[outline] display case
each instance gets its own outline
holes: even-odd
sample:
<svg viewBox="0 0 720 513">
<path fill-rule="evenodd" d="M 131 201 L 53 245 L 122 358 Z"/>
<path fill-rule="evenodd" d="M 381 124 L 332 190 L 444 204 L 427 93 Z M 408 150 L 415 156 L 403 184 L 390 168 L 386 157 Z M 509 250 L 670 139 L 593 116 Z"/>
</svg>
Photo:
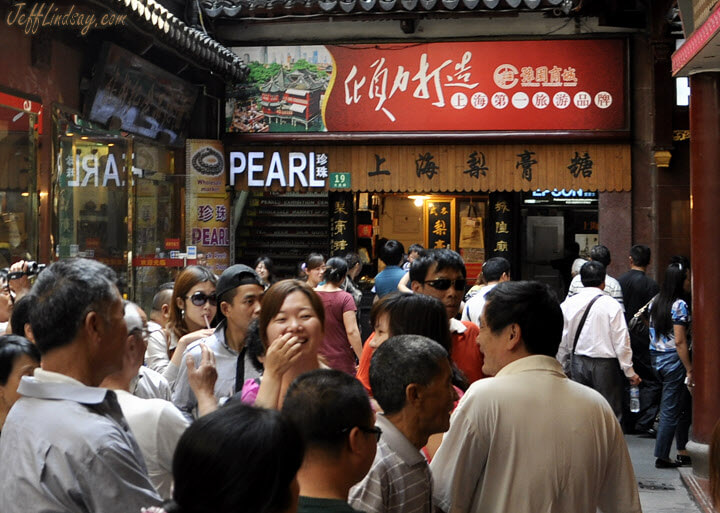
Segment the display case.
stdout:
<svg viewBox="0 0 720 513">
<path fill-rule="evenodd" d="M 252 194 L 236 235 L 236 257 L 241 262 L 252 265 L 257 257 L 264 255 L 272 259 L 279 277 L 295 277 L 298 263 L 302 262 L 310 252 L 319 252 L 327 257 L 329 250 L 329 202 L 327 193 L 287 193 L 267 191 Z"/>
</svg>

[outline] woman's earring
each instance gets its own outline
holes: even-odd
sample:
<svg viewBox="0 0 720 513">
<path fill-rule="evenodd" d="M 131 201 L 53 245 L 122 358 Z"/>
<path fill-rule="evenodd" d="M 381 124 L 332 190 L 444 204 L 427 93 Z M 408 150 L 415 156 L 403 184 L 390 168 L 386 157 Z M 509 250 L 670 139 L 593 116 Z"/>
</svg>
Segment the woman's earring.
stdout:
<svg viewBox="0 0 720 513">
<path fill-rule="evenodd" d="M 181 318 L 184 319 L 184 313 L 185 313 L 184 309 L 181 309 Z"/>
</svg>

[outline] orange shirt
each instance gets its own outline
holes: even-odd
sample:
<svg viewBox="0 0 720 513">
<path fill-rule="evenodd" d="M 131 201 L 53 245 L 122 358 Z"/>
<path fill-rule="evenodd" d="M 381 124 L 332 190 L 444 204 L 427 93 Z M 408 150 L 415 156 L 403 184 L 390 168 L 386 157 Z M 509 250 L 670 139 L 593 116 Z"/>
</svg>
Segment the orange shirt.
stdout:
<svg viewBox="0 0 720 513">
<path fill-rule="evenodd" d="M 362 383 L 368 393 L 372 396 L 372 393 L 369 380 L 369 371 L 371 358 L 374 352 L 374 348 L 370 347 L 369 343 L 374 337 L 374 331 L 368 338 L 364 344 L 356 374 L 356 378 Z"/>
</svg>

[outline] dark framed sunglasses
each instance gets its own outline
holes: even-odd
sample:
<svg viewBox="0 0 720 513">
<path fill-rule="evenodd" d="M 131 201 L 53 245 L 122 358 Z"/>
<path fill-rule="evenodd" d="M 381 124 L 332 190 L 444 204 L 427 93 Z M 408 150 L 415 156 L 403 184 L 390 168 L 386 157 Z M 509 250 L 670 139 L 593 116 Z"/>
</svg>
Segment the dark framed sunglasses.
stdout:
<svg viewBox="0 0 720 513">
<path fill-rule="evenodd" d="M 186 299 L 190 299 L 194 305 L 199 307 L 205 305 L 205 303 L 209 301 L 211 306 L 217 306 L 217 299 L 214 293 L 209 295 L 199 291 L 190 296 L 186 296 Z"/>
<path fill-rule="evenodd" d="M 467 281 L 466 279 L 458 279 L 454 280 L 446 279 L 437 279 L 425 281 L 422 283 L 427 284 L 436 289 L 443 291 L 448 290 L 452 285 L 456 291 L 462 291 L 465 289 Z"/>
<path fill-rule="evenodd" d="M 377 441 L 379 441 L 383 432 L 382 432 L 381 428 L 377 427 L 378 426 L 373 426 L 369 428 L 361 426 L 356 426 L 359 430 L 365 433 L 370 434 L 375 434 Z M 349 432 L 353 427 L 348 427 L 341 430 L 340 433 L 344 434 Z"/>
</svg>

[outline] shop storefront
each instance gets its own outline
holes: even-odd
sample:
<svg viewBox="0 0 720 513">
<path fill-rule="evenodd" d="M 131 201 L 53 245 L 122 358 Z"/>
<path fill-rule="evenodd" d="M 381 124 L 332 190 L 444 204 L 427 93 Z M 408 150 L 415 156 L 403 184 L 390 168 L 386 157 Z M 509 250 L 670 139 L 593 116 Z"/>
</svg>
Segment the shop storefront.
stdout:
<svg viewBox="0 0 720 513">
<path fill-rule="evenodd" d="M 310 191 L 326 191 L 330 254 L 364 246 L 375 256 L 373 243 L 382 238 L 397 238 L 405 244 L 420 243 L 427 247 L 447 247 L 463 252 L 471 276 L 476 275 L 482 261 L 492 256 L 507 256 L 517 277 L 542 279 L 562 287 L 549 262 L 563 257 L 570 241 L 584 246 L 598 239 L 598 195 L 632 189 L 627 92 L 627 45 L 623 39 L 589 40 L 577 40 L 258 47 L 235 49 L 249 62 L 251 81 L 232 88 L 228 96 L 226 145 L 232 187 L 250 194 L 297 194 Z M 350 193 L 356 227 L 344 240 L 339 240 L 335 195 L 342 191 Z M 533 202 L 532 194 L 583 195 L 583 202 L 561 201 Z M 324 233 L 307 225 L 297 229 L 287 225 L 282 244 L 290 244 L 290 238 Z M 260 240 L 250 224 L 238 233 L 238 241 Z M 299 248 L 291 256 L 299 261 L 307 252 Z M 249 256 L 271 248 L 255 247 Z M 299 216 L 300 212 L 287 211 L 286 216 Z"/>
<path fill-rule="evenodd" d="M 170 247 L 177 241 L 178 247 L 183 233 L 182 219 L 181 188 L 184 184 L 182 150 L 158 144 L 140 137 L 105 130 L 57 106 L 53 111 L 55 132 L 55 172 L 53 177 L 55 258 L 81 257 L 95 259 L 112 267 L 121 278 L 121 291 L 144 306 L 148 306 L 158 285 L 173 280 L 177 269 L 183 267 L 183 260 L 169 260 Z"/>
<path fill-rule="evenodd" d="M 258 220 L 244 225 L 239 240 L 256 241 L 256 250 L 248 255 L 285 253 L 299 262 L 313 247 L 306 246 L 313 238 L 323 236 L 332 242 L 319 250 L 328 253 L 342 253 L 361 247 L 374 248 L 367 242 L 381 238 L 395 238 L 406 244 L 419 243 L 427 247 L 447 247 L 461 252 L 473 273 L 488 256 L 504 256 L 514 262 L 521 253 L 523 264 L 548 265 L 547 261 L 562 257 L 568 239 L 581 243 L 581 249 L 597 240 L 597 192 L 630 190 L 630 147 L 622 144 L 581 144 L 553 145 L 528 143 L 517 145 L 431 145 L 371 146 L 253 147 L 251 151 L 238 151 L 228 148 L 230 185 L 254 197 L 258 205 L 278 204 L 278 225 L 252 231 Z M 341 192 L 350 193 L 350 201 L 337 207 Z M 539 273 L 525 266 L 522 274 Z M 269 223 L 270 212 L 266 211 L 262 223 Z M 550 219 L 551 223 L 538 223 L 538 218 Z M 318 214 L 325 217 L 318 223 L 313 220 Z M 281 238 L 276 249 L 272 237 Z M 306 204 L 303 210 L 298 203 L 301 197 Z M 286 253 L 296 245 L 298 251 Z M 371 225 L 371 234 L 365 227 Z"/>
<path fill-rule="evenodd" d="M 197 92 L 193 87 L 150 63 L 117 46 L 109 45 L 102 51 L 101 66 L 95 77 L 84 114 L 57 105 L 53 109 L 54 171 L 53 175 L 54 221 L 54 258 L 82 257 L 96 259 L 112 267 L 121 278 L 121 291 L 146 308 L 150 303 L 158 285 L 170 281 L 187 262 L 170 252 L 179 253 L 184 236 L 184 140 L 183 135 Z"/>
</svg>

